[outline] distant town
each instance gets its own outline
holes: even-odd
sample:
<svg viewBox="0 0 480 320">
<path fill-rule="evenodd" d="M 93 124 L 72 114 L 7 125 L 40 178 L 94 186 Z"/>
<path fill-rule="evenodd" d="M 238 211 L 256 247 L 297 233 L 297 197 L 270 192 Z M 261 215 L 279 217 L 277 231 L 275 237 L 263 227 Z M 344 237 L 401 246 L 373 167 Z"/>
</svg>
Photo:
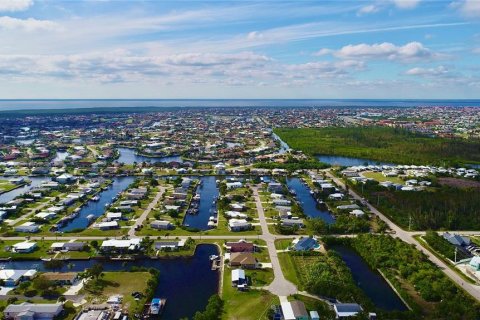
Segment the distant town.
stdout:
<svg viewBox="0 0 480 320">
<path fill-rule="evenodd" d="M 4 319 L 126 320 L 133 319 L 276 319 L 281 320 L 358 319 L 480 319 L 480 107 L 424 107 L 395 107 L 235 107 L 115 109 L 99 112 L 94 109 L 0 113 L 0 306 Z"/>
</svg>

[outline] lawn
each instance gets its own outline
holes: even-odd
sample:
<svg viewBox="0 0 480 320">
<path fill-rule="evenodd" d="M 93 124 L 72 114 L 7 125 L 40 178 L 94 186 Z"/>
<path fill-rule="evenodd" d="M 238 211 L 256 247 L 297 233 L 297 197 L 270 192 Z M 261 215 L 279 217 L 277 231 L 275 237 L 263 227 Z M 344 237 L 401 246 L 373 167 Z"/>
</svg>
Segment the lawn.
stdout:
<svg viewBox="0 0 480 320">
<path fill-rule="evenodd" d="M 147 289 L 147 282 L 151 279 L 152 275 L 148 272 L 104 272 L 102 277 L 97 281 L 91 280 L 93 283 L 86 286 L 84 290 L 88 293 L 87 300 L 92 300 L 94 299 L 99 302 L 105 302 L 111 295 L 123 295 L 123 309 L 127 310 L 131 313 L 141 308 L 145 302 L 145 298 L 136 301 L 131 294 L 136 291 L 144 293 Z"/>
<path fill-rule="evenodd" d="M 389 181 L 396 184 L 400 184 L 404 185 L 405 183 L 406 182 L 398 177 L 386 177 L 380 172 L 376 172 L 366 171 L 368 172 L 363 172 L 362 175 L 367 178 L 371 178 L 377 180 L 375 181 L 382 182 Z"/>
<path fill-rule="evenodd" d="M 271 305 L 275 304 L 279 304 L 278 298 L 266 291 L 262 290 L 250 290 L 245 292 L 241 292 L 231 286 L 231 276 L 230 269 L 226 268 L 224 274 L 223 295 L 222 299 L 225 301 L 223 319 L 234 320 L 250 320 L 267 319 L 266 316 Z"/>
</svg>

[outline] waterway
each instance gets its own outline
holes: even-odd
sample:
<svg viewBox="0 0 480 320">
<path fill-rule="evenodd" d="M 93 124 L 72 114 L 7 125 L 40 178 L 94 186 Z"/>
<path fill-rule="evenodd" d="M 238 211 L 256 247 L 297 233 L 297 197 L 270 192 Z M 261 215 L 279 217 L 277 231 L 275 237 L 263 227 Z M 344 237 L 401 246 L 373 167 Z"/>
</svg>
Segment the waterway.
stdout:
<svg viewBox="0 0 480 320">
<path fill-rule="evenodd" d="M 393 165 L 390 163 L 388 163 L 367 159 L 351 157 L 340 156 L 328 155 L 317 155 L 316 158 L 320 161 L 331 165 L 342 166 L 352 166 L 375 165 Z"/>
<path fill-rule="evenodd" d="M 92 214 L 97 218 L 103 214 L 106 210 L 105 205 L 111 203 L 112 203 L 112 198 L 116 196 L 120 192 L 125 190 L 136 179 L 133 177 L 114 177 L 112 183 L 106 191 L 102 191 L 98 194 L 100 198 L 98 201 L 91 200 L 82 207 L 79 213 L 79 215 L 61 228 L 60 227 L 60 231 L 70 231 L 76 229 L 83 229 L 88 227 L 89 223 L 87 217 Z"/>
<path fill-rule="evenodd" d="M 197 191 L 200 195 L 199 213 L 195 215 L 186 215 L 184 221 L 184 225 L 187 225 L 193 228 L 196 228 L 201 230 L 205 230 L 209 229 L 208 226 L 209 218 L 214 214 L 213 212 L 216 207 L 214 200 L 218 197 L 219 193 L 218 188 L 216 184 L 216 177 L 212 176 L 200 176 L 201 185 L 197 189 Z"/>
<path fill-rule="evenodd" d="M 273 138 L 280 142 L 280 148 L 278 152 L 279 154 L 283 154 L 290 150 L 291 149 L 288 145 L 288 144 L 283 141 L 279 136 L 272 132 L 272 136 L 275 137 Z"/>
<path fill-rule="evenodd" d="M 26 179 L 31 181 L 31 185 L 26 185 L 22 187 L 12 190 L 1 195 L 0 196 L 0 204 L 9 202 L 17 197 L 26 193 L 42 184 L 44 182 L 52 181 L 50 177 L 25 177 Z M 0 180 L 7 180 L 14 177 L 0 177 Z"/>
<path fill-rule="evenodd" d="M 128 270 L 133 266 L 150 268 L 154 268 L 160 271 L 159 279 L 159 283 L 155 291 L 155 297 L 163 298 L 167 299 L 166 307 L 161 319 L 171 319 L 192 318 L 196 311 L 204 310 L 210 296 L 218 292 L 219 272 L 211 270 L 211 263 L 209 259 L 209 255 L 218 254 L 218 250 L 216 246 L 207 244 L 197 246 L 194 256 L 190 257 L 151 260 L 147 259 L 126 262 L 120 261 L 102 261 L 104 271 L 117 271 Z M 40 271 L 45 271 L 42 261 L 29 261 L 14 261 L 2 264 L 5 269 L 27 269 L 36 268 Z M 82 272 L 97 262 L 94 260 L 71 260 L 69 268 L 66 264 L 60 271 L 67 272 L 67 271 Z"/>
<path fill-rule="evenodd" d="M 397 294 L 378 271 L 371 269 L 363 258 L 352 249 L 343 245 L 333 245 L 329 247 L 338 253 L 351 271 L 353 277 L 359 288 L 367 295 L 377 308 L 387 311 L 405 311 L 409 309 L 407 307 Z"/>
<path fill-rule="evenodd" d="M 135 149 L 127 148 L 118 148 L 119 154 L 120 155 L 117 161 L 121 163 L 129 164 L 146 162 L 153 163 L 161 162 L 165 163 L 172 162 L 176 162 L 183 163 L 181 156 L 154 157 L 146 157 L 135 153 Z"/>
<path fill-rule="evenodd" d="M 299 178 L 288 178 L 287 181 L 287 185 L 289 189 L 293 189 L 296 194 L 295 196 L 297 200 L 302 208 L 304 213 L 309 217 L 315 218 L 319 218 L 326 222 L 326 223 L 331 224 L 335 222 L 334 218 L 329 211 L 324 211 L 319 209 L 317 203 L 315 199 L 310 193 L 310 188 L 303 183 Z"/>
</svg>

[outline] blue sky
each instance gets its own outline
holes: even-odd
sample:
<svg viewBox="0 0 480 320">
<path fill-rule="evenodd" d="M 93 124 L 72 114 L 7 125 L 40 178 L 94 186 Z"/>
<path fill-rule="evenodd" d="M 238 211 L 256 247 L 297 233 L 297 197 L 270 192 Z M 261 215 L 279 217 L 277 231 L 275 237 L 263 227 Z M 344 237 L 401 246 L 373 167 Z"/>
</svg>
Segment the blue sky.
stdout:
<svg viewBox="0 0 480 320">
<path fill-rule="evenodd" d="M 0 0 L 0 98 L 414 98 L 480 98 L 480 0 L 454 0 L 274 1 L 106 1 Z"/>
</svg>

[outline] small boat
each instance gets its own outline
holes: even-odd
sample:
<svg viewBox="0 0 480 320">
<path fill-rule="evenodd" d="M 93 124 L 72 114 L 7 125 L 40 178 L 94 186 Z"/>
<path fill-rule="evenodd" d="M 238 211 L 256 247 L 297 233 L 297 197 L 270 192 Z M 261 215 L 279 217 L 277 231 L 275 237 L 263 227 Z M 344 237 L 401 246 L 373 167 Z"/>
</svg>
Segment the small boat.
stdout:
<svg viewBox="0 0 480 320">
<path fill-rule="evenodd" d="M 310 194 L 313 195 L 314 195 L 314 191 L 310 190 Z"/>
<path fill-rule="evenodd" d="M 211 261 L 217 260 L 219 257 L 218 255 L 210 255 L 209 258 Z"/>
<path fill-rule="evenodd" d="M 152 299 L 149 310 L 149 314 L 154 315 L 160 315 L 162 312 L 164 308 L 166 303 L 166 299 L 165 299 L 156 298 Z"/>
<path fill-rule="evenodd" d="M 95 215 L 91 214 L 87 215 L 86 219 L 87 219 L 90 224 L 94 219 L 95 221 Z"/>
<path fill-rule="evenodd" d="M 99 201 L 100 199 L 101 198 L 97 195 L 93 197 L 92 200 L 93 201 Z"/>
</svg>

